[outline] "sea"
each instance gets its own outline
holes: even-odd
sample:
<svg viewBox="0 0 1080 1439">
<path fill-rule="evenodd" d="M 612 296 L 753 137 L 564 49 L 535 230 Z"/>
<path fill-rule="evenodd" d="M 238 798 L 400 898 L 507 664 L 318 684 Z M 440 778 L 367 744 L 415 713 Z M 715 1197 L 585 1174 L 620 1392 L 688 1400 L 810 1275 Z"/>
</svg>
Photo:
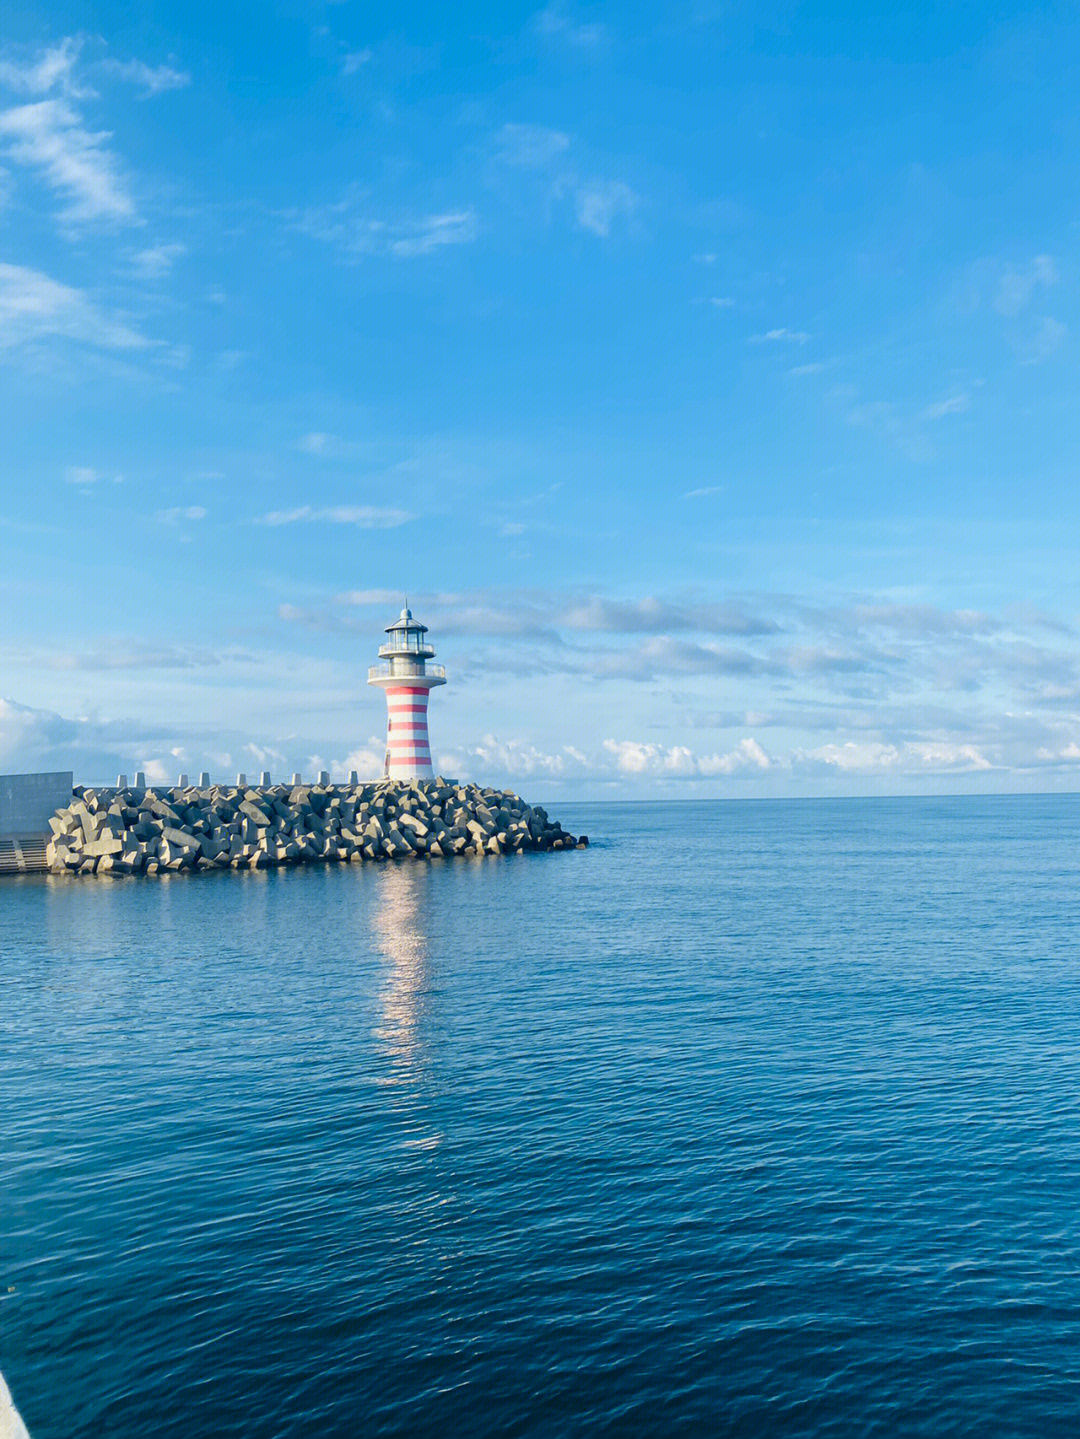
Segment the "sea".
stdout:
<svg viewBox="0 0 1080 1439">
<path fill-rule="evenodd" d="M 993 1436 L 1072 1436 L 1080 1426 L 1080 796 L 550 805 L 591 847 L 562 853 L 96 881 L 40 876 L 0 880 L 0 1366 L 33 1439 L 350 1439 L 354 1436 Z"/>
</svg>

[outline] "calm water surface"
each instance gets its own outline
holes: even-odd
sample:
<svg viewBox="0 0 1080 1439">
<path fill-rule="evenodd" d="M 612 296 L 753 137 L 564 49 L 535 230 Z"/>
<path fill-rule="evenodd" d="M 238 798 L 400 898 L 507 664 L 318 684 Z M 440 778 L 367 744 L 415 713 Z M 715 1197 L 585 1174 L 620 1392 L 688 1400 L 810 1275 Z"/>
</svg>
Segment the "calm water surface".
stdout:
<svg viewBox="0 0 1080 1439">
<path fill-rule="evenodd" d="M 0 1364 L 35 1439 L 207 1439 L 379 1435 L 1069 1435 L 1080 1413 L 1080 799 L 1045 798 L 554 807 L 567 826 L 596 836 L 591 850 L 546 856 L 97 882 L 32 877 L 0 883 Z"/>
</svg>

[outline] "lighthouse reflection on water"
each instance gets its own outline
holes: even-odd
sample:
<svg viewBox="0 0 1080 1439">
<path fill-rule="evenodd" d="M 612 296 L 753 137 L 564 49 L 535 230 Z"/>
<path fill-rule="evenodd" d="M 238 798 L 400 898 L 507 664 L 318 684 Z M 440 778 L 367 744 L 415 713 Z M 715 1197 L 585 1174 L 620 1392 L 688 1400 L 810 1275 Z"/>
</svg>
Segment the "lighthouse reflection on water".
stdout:
<svg viewBox="0 0 1080 1439">
<path fill-rule="evenodd" d="M 397 1073 L 385 1083 L 406 1082 L 418 1068 L 423 1058 L 419 1035 L 431 982 L 430 947 L 425 905 L 430 877 L 428 865 L 404 864 L 382 866 L 379 871 L 380 897 L 372 912 L 373 936 L 387 963 L 386 980 L 381 996 L 381 1019 L 374 1032 L 386 1048 Z"/>
</svg>

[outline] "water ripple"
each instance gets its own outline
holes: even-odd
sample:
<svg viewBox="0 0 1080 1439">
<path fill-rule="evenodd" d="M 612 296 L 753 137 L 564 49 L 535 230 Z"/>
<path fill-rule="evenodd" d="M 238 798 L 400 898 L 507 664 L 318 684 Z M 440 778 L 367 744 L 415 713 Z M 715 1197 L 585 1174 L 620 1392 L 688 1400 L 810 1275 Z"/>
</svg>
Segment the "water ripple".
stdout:
<svg viewBox="0 0 1080 1439">
<path fill-rule="evenodd" d="M 1080 1164 L 1080 811 L 1066 798 L 580 807 L 566 822 L 599 840 L 589 851 L 470 864 L 316 868 L 94 885 L 31 877 L 3 882 L 0 1101 L 5 1134 L 0 1202 L 0 1362 L 35 1439 L 413 1435 L 1039 1436 L 1072 1433 L 1080 1394 L 1080 1234 L 1074 1221 Z"/>
</svg>

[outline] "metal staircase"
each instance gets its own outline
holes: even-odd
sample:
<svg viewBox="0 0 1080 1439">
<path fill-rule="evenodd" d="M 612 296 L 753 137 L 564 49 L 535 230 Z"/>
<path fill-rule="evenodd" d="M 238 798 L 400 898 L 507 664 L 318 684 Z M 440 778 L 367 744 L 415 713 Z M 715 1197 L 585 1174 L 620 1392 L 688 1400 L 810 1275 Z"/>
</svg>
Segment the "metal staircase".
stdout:
<svg viewBox="0 0 1080 1439">
<path fill-rule="evenodd" d="M 18 838 L 0 838 L 0 875 L 7 874 L 42 872 L 47 871 L 46 848 L 48 841 L 48 836 L 27 836 Z"/>
</svg>

